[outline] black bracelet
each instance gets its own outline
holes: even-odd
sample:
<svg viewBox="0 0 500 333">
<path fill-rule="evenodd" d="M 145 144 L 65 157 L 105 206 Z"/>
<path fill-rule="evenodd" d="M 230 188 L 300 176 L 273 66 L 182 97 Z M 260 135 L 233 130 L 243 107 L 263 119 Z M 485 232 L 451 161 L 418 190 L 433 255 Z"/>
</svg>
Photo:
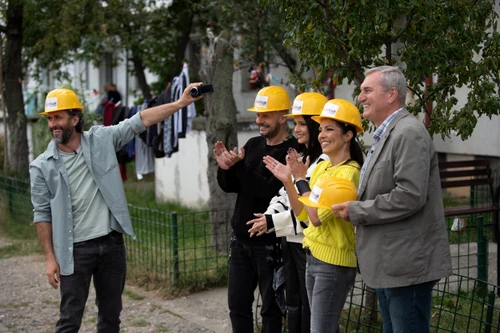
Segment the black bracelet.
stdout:
<svg viewBox="0 0 500 333">
<path fill-rule="evenodd" d="M 304 193 L 312 191 L 310 190 L 309 184 L 306 180 L 302 179 L 298 180 L 295 184 L 296 186 L 299 194 L 301 197 Z"/>
</svg>

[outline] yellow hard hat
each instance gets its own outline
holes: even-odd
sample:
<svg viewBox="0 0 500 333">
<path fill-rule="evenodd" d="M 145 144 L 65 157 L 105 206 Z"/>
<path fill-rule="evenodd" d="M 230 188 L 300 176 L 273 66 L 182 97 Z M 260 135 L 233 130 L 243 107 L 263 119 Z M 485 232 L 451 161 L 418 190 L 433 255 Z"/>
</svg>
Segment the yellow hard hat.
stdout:
<svg viewBox="0 0 500 333">
<path fill-rule="evenodd" d="M 56 89 L 49 92 L 46 98 L 44 112 L 41 112 L 41 114 L 47 114 L 51 112 L 66 110 L 71 110 L 75 109 L 82 110 L 84 109 L 77 96 L 72 90 L 63 88 L 59 88 L 61 89 Z"/>
<path fill-rule="evenodd" d="M 355 127 L 358 134 L 364 132 L 362 125 L 361 119 L 361 115 L 359 109 L 352 103 L 346 100 L 342 99 L 332 99 L 327 102 L 324 106 L 323 110 L 319 116 L 312 117 L 312 119 L 319 123 L 321 118 L 328 118 L 352 125 Z"/>
<path fill-rule="evenodd" d="M 354 184 L 350 181 L 346 179 L 337 177 L 323 177 L 318 180 L 312 189 L 309 197 L 300 197 L 299 200 L 305 205 L 320 208 L 331 209 L 332 205 L 350 201 L 357 200 L 357 190 Z"/>
<path fill-rule="evenodd" d="M 292 113 L 285 115 L 291 117 L 306 115 L 312 115 L 316 116 L 321 114 L 322 109 L 327 102 L 327 98 L 323 95 L 319 93 L 313 92 L 307 92 L 298 95 L 295 99 L 292 108 Z"/>
<path fill-rule="evenodd" d="M 285 89 L 279 86 L 268 86 L 260 90 L 255 98 L 254 107 L 248 109 L 248 111 L 259 112 L 287 111 L 291 108 L 291 104 L 289 96 Z"/>
</svg>

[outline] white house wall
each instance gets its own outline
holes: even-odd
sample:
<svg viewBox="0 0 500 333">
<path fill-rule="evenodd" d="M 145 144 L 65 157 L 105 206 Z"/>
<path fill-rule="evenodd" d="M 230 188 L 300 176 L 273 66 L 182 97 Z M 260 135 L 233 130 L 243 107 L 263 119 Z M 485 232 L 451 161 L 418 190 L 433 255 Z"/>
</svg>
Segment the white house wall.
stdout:
<svg viewBox="0 0 500 333">
<path fill-rule="evenodd" d="M 471 137 L 465 141 L 462 140 L 454 134 L 444 140 L 443 141 L 439 135 L 434 135 L 434 142 L 437 151 L 443 153 L 466 155 L 480 155 L 492 157 L 500 157 L 500 117 L 494 115 L 491 120 L 488 117 L 484 116 L 479 119 L 475 129 Z"/>
<path fill-rule="evenodd" d="M 199 208 L 205 206 L 209 198 L 208 178 L 207 177 L 208 160 L 207 158 L 209 150 L 206 143 L 206 131 L 190 131 L 184 139 L 179 139 L 179 151 L 175 153 L 169 158 L 165 157 L 155 159 L 155 187 L 156 199 L 160 201 L 174 201 L 190 207 Z M 249 138 L 258 135 L 258 131 L 240 131 L 238 134 L 238 141 L 240 146 L 247 142 Z"/>
</svg>

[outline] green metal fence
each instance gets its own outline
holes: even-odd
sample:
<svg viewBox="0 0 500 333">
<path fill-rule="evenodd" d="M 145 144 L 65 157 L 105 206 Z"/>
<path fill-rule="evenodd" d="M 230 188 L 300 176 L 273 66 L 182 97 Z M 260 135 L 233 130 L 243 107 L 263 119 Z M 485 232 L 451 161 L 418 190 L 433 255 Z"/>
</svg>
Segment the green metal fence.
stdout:
<svg viewBox="0 0 500 333">
<path fill-rule="evenodd" d="M 136 236 L 134 241 L 130 236 L 125 238 L 129 271 L 136 276 L 165 284 L 167 286 L 192 284 L 205 285 L 224 284 L 227 276 L 227 242 L 223 242 L 230 233 L 227 221 L 231 219 L 232 211 L 176 213 L 129 205 L 129 209 Z M 27 225 L 32 222 L 33 214 L 30 193 L 29 179 L 10 177 L 0 174 L 0 215 L 14 223 Z M 214 228 L 221 225 L 226 226 L 218 229 Z M 216 229 L 218 234 L 214 233 Z"/>
<path fill-rule="evenodd" d="M 143 272 L 143 276 L 167 286 L 188 286 L 193 283 L 199 286 L 223 284 L 227 278 L 227 240 L 230 233 L 229 221 L 232 211 L 210 212 L 173 213 L 128 205 L 136 235 L 136 241 L 126 236 L 127 256 L 130 271 Z M 433 309 L 432 321 L 433 329 L 440 332 L 458 332 L 465 326 L 469 332 L 482 332 L 499 331 L 499 310 L 495 303 L 498 290 L 495 284 L 497 272 L 488 272 L 489 248 L 496 249 L 497 244 L 493 243 L 496 233 L 491 214 L 452 217 L 447 219 L 455 275 L 436 286 Z M 348 299 L 342 318 L 342 332 L 380 332 L 380 317 L 377 308 L 370 305 L 373 294 L 363 283 L 360 277 Z M 32 209 L 30 198 L 29 180 L 10 177 L 0 174 L 0 222 L 6 219 L 22 224 L 29 224 L 32 219 Z M 467 226 L 463 229 L 451 230 L 456 218 L 465 220 Z M 481 200 L 481 190 L 475 189 L 475 200 Z M 227 226 L 220 230 L 220 225 Z"/>
<path fill-rule="evenodd" d="M 136 235 L 135 241 L 128 237 L 126 239 L 129 266 L 145 272 L 152 279 L 174 285 L 191 279 L 220 278 L 226 274 L 227 262 L 227 242 L 230 232 L 229 222 L 232 211 L 211 212 L 205 211 L 201 212 L 175 213 L 128 205 Z M 493 284 L 497 274 L 488 274 L 488 248 L 494 249 L 495 230 L 491 214 L 450 217 L 446 221 L 449 232 L 454 269 L 457 274 L 486 280 L 488 276 Z M 29 180 L 11 177 L 0 174 L 0 214 L 19 223 L 30 223 L 32 219 L 32 209 L 30 198 Z M 466 221 L 466 226 L 463 230 L 451 231 L 455 219 Z M 484 189 L 474 189 L 476 201 L 487 197 L 484 193 Z M 225 225 L 214 234 L 216 225 Z"/>
<path fill-rule="evenodd" d="M 213 229 L 221 223 L 210 218 L 216 215 L 221 216 L 224 221 L 229 221 L 232 211 L 220 211 L 215 214 L 207 211 L 186 213 L 179 214 L 137 207 L 129 205 L 129 209 L 136 236 L 135 242 L 131 237 L 126 237 L 126 242 L 128 257 L 128 265 L 133 269 L 148 272 L 150 278 L 159 281 L 163 281 L 169 284 L 175 285 L 191 283 L 195 280 L 201 283 L 217 282 L 225 279 L 227 275 L 227 242 L 219 241 L 222 232 L 224 240 L 229 233 L 227 224 L 222 230 Z"/>
<path fill-rule="evenodd" d="M 498 286 L 479 281 L 470 277 L 458 275 L 454 275 L 438 283 L 433 290 L 433 301 L 431 313 L 431 332 L 482 332 L 487 333 L 500 331 L 500 309 L 497 296 Z M 341 317 L 341 332 L 382 332 L 381 317 L 377 307 L 373 309 L 367 304 L 370 292 L 363 283 L 358 281 L 348 299 Z"/>
<path fill-rule="evenodd" d="M 0 216 L 6 219 L 11 219 L 14 221 L 21 223 L 29 223 L 33 218 L 32 205 L 30 199 L 30 186 L 29 181 L 23 178 L 9 177 L 0 174 Z"/>
</svg>

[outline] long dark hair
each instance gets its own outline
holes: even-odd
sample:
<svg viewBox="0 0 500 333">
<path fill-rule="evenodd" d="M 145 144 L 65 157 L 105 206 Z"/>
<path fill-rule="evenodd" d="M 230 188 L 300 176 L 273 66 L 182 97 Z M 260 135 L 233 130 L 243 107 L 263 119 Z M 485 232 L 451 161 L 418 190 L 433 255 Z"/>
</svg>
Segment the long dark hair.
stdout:
<svg viewBox="0 0 500 333">
<path fill-rule="evenodd" d="M 313 164 L 322 153 L 322 149 L 318 139 L 319 131 L 319 125 L 316 121 L 312 120 L 312 116 L 308 115 L 302 115 L 305 121 L 307 126 L 309 136 L 309 140 L 305 151 L 304 158 L 304 163 L 306 157 L 309 156 L 310 163 Z"/>
<path fill-rule="evenodd" d="M 352 125 L 346 123 L 340 122 L 335 120 L 341 128 L 343 134 L 348 134 L 346 133 L 350 131 L 354 134 L 353 135 L 350 141 L 350 148 L 349 146 L 350 151 L 351 159 L 355 161 L 359 164 L 360 167 L 362 167 L 364 160 L 363 152 L 357 140 L 356 141 L 357 133 L 356 128 Z"/>
</svg>

